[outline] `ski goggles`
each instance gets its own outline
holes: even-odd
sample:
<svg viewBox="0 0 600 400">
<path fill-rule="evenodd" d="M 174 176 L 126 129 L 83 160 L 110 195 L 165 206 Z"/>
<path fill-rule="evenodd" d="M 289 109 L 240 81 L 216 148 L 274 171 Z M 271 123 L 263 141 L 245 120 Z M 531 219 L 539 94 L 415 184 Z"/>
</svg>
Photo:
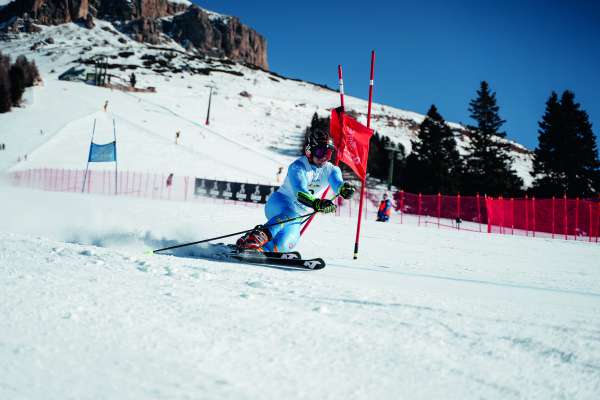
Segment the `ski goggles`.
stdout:
<svg viewBox="0 0 600 400">
<path fill-rule="evenodd" d="M 318 145 L 312 149 L 311 150 L 312 155 L 317 158 L 319 159 L 328 158 L 326 159 L 331 159 L 333 152 L 334 148 L 331 145 L 327 144 L 321 144 L 323 145 Z"/>
</svg>

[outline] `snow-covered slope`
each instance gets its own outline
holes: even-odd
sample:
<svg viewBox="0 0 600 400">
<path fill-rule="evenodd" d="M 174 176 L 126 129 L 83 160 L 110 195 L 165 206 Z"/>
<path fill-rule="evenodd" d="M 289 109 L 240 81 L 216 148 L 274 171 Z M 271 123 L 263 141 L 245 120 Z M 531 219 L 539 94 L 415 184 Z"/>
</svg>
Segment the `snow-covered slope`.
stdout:
<svg viewBox="0 0 600 400">
<path fill-rule="evenodd" d="M 340 101 L 336 92 L 311 83 L 283 78 L 277 75 L 226 61 L 192 57 L 172 42 L 159 48 L 136 42 L 116 31 L 109 22 L 96 21 L 96 28 L 89 30 L 74 24 L 44 27 L 40 33 L 13 36 L 12 40 L 0 44 L 0 50 L 13 56 L 23 54 L 36 60 L 44 80 L 44 85 L 27 91 L 25 107 L 0 116 L 0 142 L 7 143 L 7 150 L 0 159 L 0 170 L 41 167 L 84 168 L 94 119 L 108 99 L 107 127 L 101 127 L 97 135 L 112 137 L 112 116 L 116 119 L 120 163 L 123 168 L 132 170 L 185 173 L 189 175 L 224 177 L 266 182 L 273 181 L 277 167 L 287 164 L 300 148 L 304 130 L 314 113 L 324 116 Z M 139 88 L 155 87 L 157 93 L 133 93 L 96 87 L 79 82 L 66 82 L 57 80 L 58 75 L 98 54 L 108 55 L 108 63 L 121 66 L 108 71 L 113 74 L 112 83 L 128 83 L 130 73 L 135 72 Z M 378 104 L 373 107 L 373 128 L 410 149 L 410 140 L 415 138 L 415 126 L 423 120 L 422 115 Z M 526 182 L 530 182 L 531 157 L 525 153 L 517 153 L 515 167 Z M 364 100 L 346 96 L 347 107 L 360 113 L 359 119 L 365 121 L 367 105 Z M 214 86 L 209 127 L 205 123 L 209 94 L 209 86 Z M 180 144 L 175 147 L 174 136 L 177 130 L 182 132 Z M 171 155 L 178 160 L 174 165 L 164 165 Z M 27 162 L 14 164 L 27 153 Z M 87 65 L 86 72 L 93 72 L 93 65 Z"/>
<path fill-rule="evenodd" d="M 600 389 L 600 247 L 590 243 L 479 234 L 364 221 L 359 260 L 352 261 L 354 221 L 343 217 L 320 216 L 297 249 L 307 256 L 323 256 L 329 264 L 323 271 L 291 271 L 193 258 L 201 248 L 184 248 L 175 255 L 146 255 L 145 250 L 180 241 L 195 240 L 239 230 L 262 221 L 261 209 L 212 204 L 180 203 L 2 188 L 0 231 L 0 399 L 120 398 L 127 399 L 301 399 L 316 398 L 339 399 L 525 399 L 596 399 Z"/>
</svg>

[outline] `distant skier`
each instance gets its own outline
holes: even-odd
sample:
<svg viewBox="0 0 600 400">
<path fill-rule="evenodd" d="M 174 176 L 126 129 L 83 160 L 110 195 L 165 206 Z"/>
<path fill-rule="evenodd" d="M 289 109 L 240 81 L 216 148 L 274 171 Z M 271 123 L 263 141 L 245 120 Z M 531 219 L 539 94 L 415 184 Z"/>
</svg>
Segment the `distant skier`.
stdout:
<svg viewBox="0 0 600 400">
<path fill-rule="evenodd" d="M 380 201 L 377 217 L 377 221 L 382 222 L 386 222 L 389 220 L 392 210 L 392 204 L 391 200 L 388 199 L 388 197 L 387 193 L 384 193 L 381 202 Z"/>
<path fill-rule="evenodd" d="M 278 167 L 278 170 L 276 174 L 276 182 L 279 183 L 280 183 L 281 179 L 281 175 L 283 174 L 283 166 L 279 166 L 281 167 Z"/>
<path fill-rule="evenodd" d="M 301 220 L 280 224 L 276 223 L 282 221 L 302 215 L 311 209 L 321 212 L 330 213 L 336 211 L 336 206 L 331 200 L 325 199 L 321 200 L 320 197 L 328 185 L 332 186 L 333 191 L 346 199 L 350 199 L 356 190 L 353 185 L 343 181 L 340 168 L 333 165 L 329 161 L 335 148 L 329 133 L 324 131 L 313 131 L 308 138 L 308 142 L 305 147 L 305 155 L 295 160 L 288 168 L 287 175 L 281 187 L 271 195 L 265 206 L 265 214 L 268 219 L 265 225 L 275 224 L 267 228 L 260 225 L 240 238 L 236 244 L 238 251 L 248 250 L 267 251 L 288 251 L 295 247 L 300 237 Z"/>
<path fill-rule="evenodd" d="M 177 132 L 176 130 L 175 139 L 175 144 L 177 145 L 179 141 L 181 131 L 180 133 L 179 129 Z"/>
</svg>

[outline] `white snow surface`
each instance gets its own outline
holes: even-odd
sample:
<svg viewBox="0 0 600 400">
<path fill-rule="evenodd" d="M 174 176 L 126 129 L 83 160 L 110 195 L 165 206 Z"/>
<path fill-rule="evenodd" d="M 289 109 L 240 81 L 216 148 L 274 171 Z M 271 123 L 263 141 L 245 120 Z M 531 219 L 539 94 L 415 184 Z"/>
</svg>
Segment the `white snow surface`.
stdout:
<svg viewBox="0 0 600 400">
<path fill-rule="evenodd" d="M 173 255 L 148 255 L 146 250 L 238 231 L 263 221 L 261 208 L 191 202 L 183 203 L 116 197 L 34 191 L 2 187 L 0 238 L 0 399 L 116 398 L 131 399 L 257 399 L 398 399 L 460 398 L 465 399 L 596 399 L 600 390 L 600 247 L 590 243 L 481 234 L 365 221 L 358 260 L 352 260 L 355 219 L 320 215 L 297 248 L 307 257 L 324 256 L 328 267 L 319 271 L 293 271 L 197 258 L 203 251 L 200 245 L 181 249 Z"/>
<path fill-rule="evenodd" d="M 343 217 L 318 216 L 297 248 L 306 257 L 324 257 L 328 267 L 319 271 L 298 271 L 204 259 L 210 247 L 190 246 L 166 255 L 148 255 L 149 250 L 240 231 L 264 222 L 262 208 L 200 201 L 181 202 L 17 189 L 0 183 L 0 399 L 440 399 L 597 399 L 600 392 L 600 245 L 593 243 L 497 235 L 363 221 L 358 261 L 352 259 L 356 220 Z M 44 84 L 27 91 L 25 106 L 0 115 L 1 172 L 39 168 L 84 168 L 93 123 L 96 119 L 95 143 L 112 141 L 112 122 L 116 123 L 120 169 L 266 182 L 274 181 L 277 167 L 291 162 L 314 111 L 324 116 L 339 101 L 337 93 L 308 83 L 283 79 L 259 70 L 212 61 L 201 65 L 244 73 L 242 77 L 214 71 L 210 76 L 168 73 L 160 75 L 138 68 L 138 87 L 155 86 L 158 93 L 129 93 L 56 80 L 82 52 L 101 52 L 103 41 L 136 55 L 116 61 L 141 65 L 140 55 L 162 53 L 112 32 L 109 24 L 99 20 L 95 29 L 89 31 L 72 24 L 46 28 L 32 37 L 18 36 L 2 44 L 2 52 L 34 58 L 43 74 Z M 375 104 L 374 126 L 400 142 L 411 137 L 405 126 L 393 126 L 401 116 L 418 122 L 420 115 Z M 210 126 L 204 125 L 209 84 L 215 86 Z M 365 111 L 365 101 L 347 96 L 348 107 Z M 56 41 L 30 51 L 31 45 L 51 37 Z M 180 144 L 173 143 L 176 130 L 182 130 Z M 130 71 L 114 72 L 126 78 Z M 252 97 L 239 96 L 245 89 Z M 101 110 L 108 99 L 108 112 Z"/>
</svg>

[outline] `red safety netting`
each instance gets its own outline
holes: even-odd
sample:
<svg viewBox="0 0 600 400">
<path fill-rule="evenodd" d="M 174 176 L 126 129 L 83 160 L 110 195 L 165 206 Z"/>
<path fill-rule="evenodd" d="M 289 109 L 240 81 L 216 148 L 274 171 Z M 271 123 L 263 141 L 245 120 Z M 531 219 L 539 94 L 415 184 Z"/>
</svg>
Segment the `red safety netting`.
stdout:
<svg viewBox="0 0 600 400">
<path fill-rule="evenodd" d="M 547 199 L 523 198 L 491 198 L 483 196 L 438 195 L 423 195 L 400 191 L 394 193 L 392 198 L 395 210 L 390 219 L 392 223 L 412 222 L 421 225 L 431 225 L 484 232 L 533 236 L 543 236 L 573 240 L 600 242 L 600 199 L 573 199 L 561 198 Z M 90 170 L 85 178 L 85 170 L 37 169 L 13 172 L 9 175 L 14 185 L 53 191 L 79 192 L 110 195 L 123 195 L 156 199 L 186 201 L 219 201 L 235 204 L 258 206 L 253 203 L 216 197 L 207 197 L 195 191 L 194 177 L 124 171 Z M 363 214 L 365 220 L 375 220 L 379 203 L 385 190 L 366 190 Z M 359 208 L 359 195 L 350 200 L 337 199 L 338 208 L 336 215 L 343 217 L 355 217 Z"/>
<path fill-rule="evenodd" d="M 435 195 L 430 195 L 414 194 L 401 191 L 394 194 L 395 209 L 406 214 L 415 214 L 420 217 L 430 217 L 439 220 L 435 223 L 439 224 L 442 219 L 455 221 L 459 224 L 464 221 L 468 221 L 476 223 L 484 223 L 487 217 L 487 213 L 485 207 L 485 199 L 481 196 L 461 196 L 459 195 L 451 196 L 439 194 Z"/>
<path fill-rule="evenodd" d="M 552 237 L 561 237 L 565 239 L 581 240 L 587 238 L 588 241 L 597 241 L 600 234 L 600 201 L 594 200 L 570 199 L 564 197 L 548 199 L 523 198 L 517 199 L 487 198 L 486 205 L 488 215 L 487 226 L 488 232 L 511 233 L 518 231 L 527 235 L 531 234 L 542 233 L 548 234 Z"/>
</svg>

